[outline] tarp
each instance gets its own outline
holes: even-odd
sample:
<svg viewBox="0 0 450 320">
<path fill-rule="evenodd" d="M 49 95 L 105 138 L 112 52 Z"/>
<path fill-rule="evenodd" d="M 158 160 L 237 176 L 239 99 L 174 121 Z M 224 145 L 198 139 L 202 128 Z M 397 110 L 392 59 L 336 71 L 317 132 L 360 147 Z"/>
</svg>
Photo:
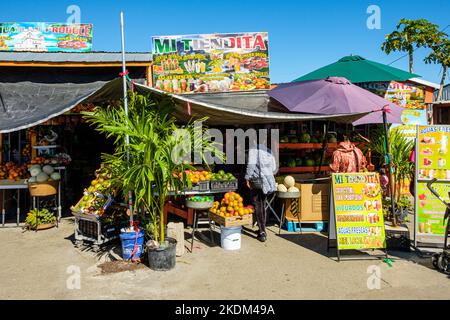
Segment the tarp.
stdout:
<svg viewBox="0 0 450 320">
<path fill-rule="evenodd" d="M 97 103 L 122 98 L 122 90 L 121 77 L 108 82 L 99 81 L 87 83 L 39 83 L 27 81 L 19 82 L 0 82 L 0 134 L 28 128 L 39 124 L 68 111 L 80 103 L 92 102 Z M 251 92 L 224 93 L 216 94 L 210 93 L 186 95 L 171 94 L 176 104 L 176 109 L 174 114 L 179 121 L 186 122 L 193 118 L 199 118 L 208 117 L 208 123 L 216 125 L 244 125 L 315 120 L 329 120 L 349 123 L 358 119 L 368 113 L 356 114 L 326 115 L 302 114 L 285 111 L 280 112 L 280 106 L 269 98 L 266 91 Z M 166 94 L 161 91 L 141 84 L 135 83 L 135 89 L 143 93 Z M 190 115 L 188 111 L 188 102 L 190 106 Z"/>
<path fill-rule="evenodd" d="M 277 102 L 269 98 L 267 91 L 259 91 L 251 92 L 244 92 L 208 93 L 178 95 L 180 94 L 170 94 L 176 104 L 175 116 L 179 121 L 186 122 L 193 118 L 199 118 L 208 117 L 207 123 L 217 125 L 244 125 L 302 121 L 317 120 L 329 120 L 338 122 L 349 123 L 358 119 L 368 113 L 351 114 L 329 115 L 306 114 L 292 113 L 283 107 Z M 136 84 L 136 89 L 143 93 L 150 93 L 165 94 L 163 91 L 140 84 Z"/>
</svg>

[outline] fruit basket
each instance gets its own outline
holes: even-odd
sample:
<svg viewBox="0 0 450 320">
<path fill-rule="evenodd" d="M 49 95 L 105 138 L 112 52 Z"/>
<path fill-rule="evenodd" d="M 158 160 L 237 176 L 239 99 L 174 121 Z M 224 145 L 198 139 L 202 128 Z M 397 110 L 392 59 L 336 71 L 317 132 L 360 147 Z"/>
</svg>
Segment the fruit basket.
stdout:
<svg viewBox="0 0 450 320">
<path fill-rule="evenodd" d="M 197 195 L 189 197 L 186 200 L 186 205 L 188 208 L 200 210 L 207 210 L 213 207 L 214 203 L 214 197 L 212 196 L 200 196 Z"/>
<path fill-rule="evenodd" d="M 210 183 L 210 188 L 212 191 L 223 190 L 236 190 L 238 187 L 238 181 L 237 179 L 235 180 L 211 180 Z"/>
<path fill-rule="evenodd" d="M 209 211 L 209 215 L 210 219 L 214 221 L 217 224 L 226 227 L 232 227 L 248 225 L 252 225 L 253 223 L 253 215 L 249 214 L 241 216 L 229 216 L 231 217 L 223 216 L 219 215 Z"/>
<path fill-rule="evenodd" d="M 45 181 L 47 182 L 43 182 L 29 183 L 28 186 L 29 191 L 32 197 L 39 197 L 50 196 L 54 195 L 58 193 L 58 189 L 59 181 Z"/>
</svg>

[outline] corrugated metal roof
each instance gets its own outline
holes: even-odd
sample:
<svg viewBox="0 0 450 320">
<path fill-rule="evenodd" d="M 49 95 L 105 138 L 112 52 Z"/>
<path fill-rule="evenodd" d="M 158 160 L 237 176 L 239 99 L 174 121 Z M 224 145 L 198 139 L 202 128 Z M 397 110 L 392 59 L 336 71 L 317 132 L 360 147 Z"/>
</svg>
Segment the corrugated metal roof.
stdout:
<svg viewBox="0 0 450 320">
<path fill-rule="evenodd" d="M 435 90 L 434 94 L 434 98 L 435 100 L 434 104 L 446 104 L 450 103 L 450 84 L 448 84 L 444 86 L 441 98 L 438 102 L 437 100 L 438 92 L 440 90 Z"/>
<path fill-rule="evenodd" d="M 419 84 L 420 84 L 437 89 L 439 88 L 439 85 L 435 83 L 422 79 L 418 78 L 412 78 L 408 80 Z"/>
<path fill-rule="evenodd" d="M 122 57 L 120 52 L 101 52 L 79 53 L 51 52 L 43 52 L 39 53 L 33 52 L 0 52 L 0 61 L 33 62 L 84 62 L 91 63 L 114 62 L 122 62 Z M 126 55 L 126 62 L 152 62 L 152 54 L 148 52 L 128 52 Z"/>
</svg>

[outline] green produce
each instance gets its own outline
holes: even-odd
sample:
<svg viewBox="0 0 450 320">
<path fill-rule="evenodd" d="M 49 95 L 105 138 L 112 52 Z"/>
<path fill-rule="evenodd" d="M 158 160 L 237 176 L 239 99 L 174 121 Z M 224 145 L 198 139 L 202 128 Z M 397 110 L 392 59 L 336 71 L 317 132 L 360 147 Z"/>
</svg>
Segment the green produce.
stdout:
<svg viewBox="0 0 450 320">
<path fill-rule="evenodd" d="M 337 139 L 335 135 L 333 134 L 329 134 L 328 138 L 328 142 L 331 143 L 337 143 Z"/>
<path fill-rule="evenodd" d="M 305 166 L 315 166 L 315 161 L 312 159 L 306 159 L 305 162 Z"/>
<path fill-rule="evenodd" d="M 310 143 L 311 139 L 310 135 L 307 133 L 302 133 L 300 137 L 300 142 L 305 143 Z"/>
<path fill-rule="evenodd" d="M 300 158 L 296 158 L 295 162 L 296 160 L 296 166 L 302 166 L 303 164 L 303 160 Z"/>
<path fill-rule="evenodd" d="M 213 196 L 192 196 L 188 198 L 189 201 L 196 202 L 213 202 L 214 200 Z"/>
<path fill-rule="evenodd" d="M 28 213 L 25 221 L 28 226 L 34 229 L 35 228 L 39 225 L 42 224 L 53 224 L 56 222 L 56 218 L 54 214 L 50 212 L 46 209 L 43 209 L 38 211 L 37 209 L 33 209 Z"/>
<path fill-rule="evenodd" d="M 296 167 L 296 163 L 295 159 L 291 159 L 290 161 L 289 159 L 288 166 L 288 167 L 292 167 L 290 168 Z"/>
</svg>

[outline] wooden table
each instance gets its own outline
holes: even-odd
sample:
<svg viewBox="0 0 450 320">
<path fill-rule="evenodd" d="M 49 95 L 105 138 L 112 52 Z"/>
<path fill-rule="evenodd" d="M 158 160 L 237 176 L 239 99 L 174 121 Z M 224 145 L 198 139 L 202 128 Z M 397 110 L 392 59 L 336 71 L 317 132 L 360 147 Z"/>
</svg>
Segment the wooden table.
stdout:
<svg viewBox="0 0 450 320">
<path fill-rule="evenodd" d="M 5 227 L 5 218 L 6 214 L 5 205 L 5 191 L 8 190 L 16 190 L 17 194 L 17 200 L 16 198 L 17 208 L 16 210 L 17 214 L 17 226 L 19 226 L 20 212 L 20 191 L 23 189 L 28 189 L 28 186 L 25 179 L 22 179 L 18 181 L 4 180 L 0 180 L 0 190 L 2 190 L 2 227 Z"/>
</svg>

